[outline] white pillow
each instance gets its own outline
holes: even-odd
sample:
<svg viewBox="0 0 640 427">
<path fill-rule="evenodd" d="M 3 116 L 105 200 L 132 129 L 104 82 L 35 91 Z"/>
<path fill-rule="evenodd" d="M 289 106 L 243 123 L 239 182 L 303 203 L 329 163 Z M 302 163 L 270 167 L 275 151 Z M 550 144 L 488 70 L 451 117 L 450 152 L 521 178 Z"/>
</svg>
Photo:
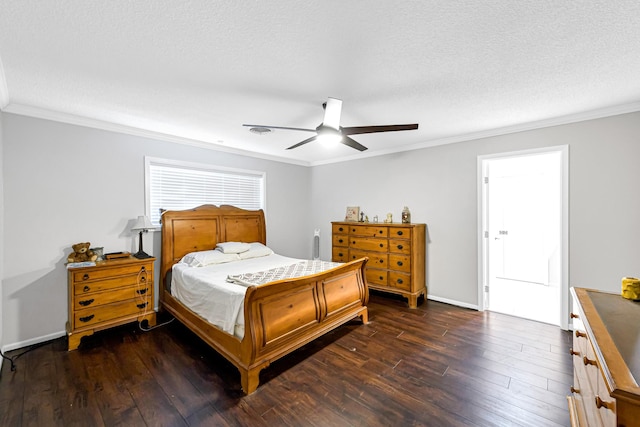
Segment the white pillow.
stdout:
<svg viewBox="0 0 640 427">
<path fill-rule="evenodd" d="M 229 254 L 216 250 L 208 250 L 206 251 L 201 251 L 189 253 L 182 258 L 180 262 L 188 265 L 192 267 L 203 267 L 208 265 L 225 263 L 239 260 L 238 254 Z"/>
<path fill-rule="evenodd" d="M 268 256 L 274 253 L 274 251 L 268 247 L 259 242 L 249 243 L 250 248 L 249 250 L 238 254 L 241 260 L 242 259 L 256 258 L 259 257 Z"/>
<path fill-rule="evenodd" d="M 216 250 L 220 251 L 226 254 L 235 254 L 245 252 L 249 250 L 251 246 L 247 243 L 237 242 L 224 242 L 216 244 Z"/>
</svg>

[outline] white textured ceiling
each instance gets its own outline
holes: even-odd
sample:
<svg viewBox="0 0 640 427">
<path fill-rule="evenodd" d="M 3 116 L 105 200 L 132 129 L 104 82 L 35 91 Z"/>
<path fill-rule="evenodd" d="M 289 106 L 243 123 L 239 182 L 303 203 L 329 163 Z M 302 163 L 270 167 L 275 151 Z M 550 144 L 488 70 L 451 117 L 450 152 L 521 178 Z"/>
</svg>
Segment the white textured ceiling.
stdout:
<svg viewBox="0 0 640 427">
<path fill-rule="evenodd" d="M 216 144 L 231 150 L 242 150 L 304 164 L 317 164 L 463 140 L 476 137 L 640 109 L 640 4 L 639 0 L 577 1 L 535 0 L 449 1 L 330 0 L 307 2 L 292 0 L 255 1 L 87 0 L 0 0 L 0 108 L 5 111 L 152 135 L 163 134 L 170 139 Z M 312 143 L 291 151 L 284 148 L 309 137 L 309 133 L 279 130 L 263 137 L 250 133 L 243 123 L 314 128 L 323 120 L 322 104 L 328 96 L 343 99 L 341 126 L 419 123 L 418 131 L 353 136 L 370 149 L 363 154 L 344 146 L 331 149 Z"/>
</svg>

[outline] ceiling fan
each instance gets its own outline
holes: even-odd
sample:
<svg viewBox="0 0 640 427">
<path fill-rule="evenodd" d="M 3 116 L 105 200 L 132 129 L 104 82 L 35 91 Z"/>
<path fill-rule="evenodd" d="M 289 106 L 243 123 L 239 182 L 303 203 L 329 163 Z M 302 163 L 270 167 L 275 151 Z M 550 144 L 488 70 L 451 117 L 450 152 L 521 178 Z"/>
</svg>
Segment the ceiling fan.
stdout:
<svg viewBox="0 0 640 427">
<path fill-rule="evenodd" d="M 255 128 L 292 130 L 310 132 L 314 132 L 315 135 L 296 144 L 286 149 L 292 149 L 317 140 L 324 140 L 341 143 L 360 151 L 368 150 L 367 148 L 349 137 L 349 135 L 408 130 L 414 130 L 418 128 L 418 124 L 385 125 L 371 126 L 345 127 L 340 127 L 340 120 L 342 104 L 342 100 L 330 97 L 323 105 L 324 110 L 325 109 L 323 122 L 318 127 L 314 129 L 274 126 L 243 124 L 243 126 Z"/>
</svg>

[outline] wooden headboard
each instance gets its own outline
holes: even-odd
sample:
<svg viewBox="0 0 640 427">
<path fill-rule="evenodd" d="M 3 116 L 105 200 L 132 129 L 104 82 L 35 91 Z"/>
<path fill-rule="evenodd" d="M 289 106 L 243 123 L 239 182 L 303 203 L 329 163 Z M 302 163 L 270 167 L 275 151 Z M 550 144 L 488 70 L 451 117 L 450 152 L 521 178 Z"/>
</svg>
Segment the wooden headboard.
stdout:
<svg viewBox="0 0 640 427">
<path fill-rule="evenodd" d="M 260 242 L 266 245 L 266 233 L 264 213 L 262 210 L 246 210 L 225 204 L 219 207 L 212 205 L 203 205 L 193 209 L 180 211 L 165 211 L 162 216 L 162 242 L 161 261 L 160 292 L 165 288 L 167 273 L 171 271 L 173 265 L 181 260 L 183 256 L 191 252 L 214 249 L 217 243 L 230 241 L 245 242 Z"/>
</svg>

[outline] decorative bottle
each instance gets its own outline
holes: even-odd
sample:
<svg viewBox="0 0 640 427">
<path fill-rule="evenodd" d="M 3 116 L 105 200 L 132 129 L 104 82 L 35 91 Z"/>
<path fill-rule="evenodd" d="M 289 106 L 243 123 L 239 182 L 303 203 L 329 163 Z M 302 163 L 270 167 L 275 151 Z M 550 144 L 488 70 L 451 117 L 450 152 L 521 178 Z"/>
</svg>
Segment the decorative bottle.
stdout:
<svg viewBox="0 0 640 427">
<path fill-rule="evenodd" d="M 406 223 L 407 224 L 411 222 L 411 215 L 409 210 L 407 206 L 406 205 L 402 211 L 401 217 L 402 223 Z"/>
</svg>

